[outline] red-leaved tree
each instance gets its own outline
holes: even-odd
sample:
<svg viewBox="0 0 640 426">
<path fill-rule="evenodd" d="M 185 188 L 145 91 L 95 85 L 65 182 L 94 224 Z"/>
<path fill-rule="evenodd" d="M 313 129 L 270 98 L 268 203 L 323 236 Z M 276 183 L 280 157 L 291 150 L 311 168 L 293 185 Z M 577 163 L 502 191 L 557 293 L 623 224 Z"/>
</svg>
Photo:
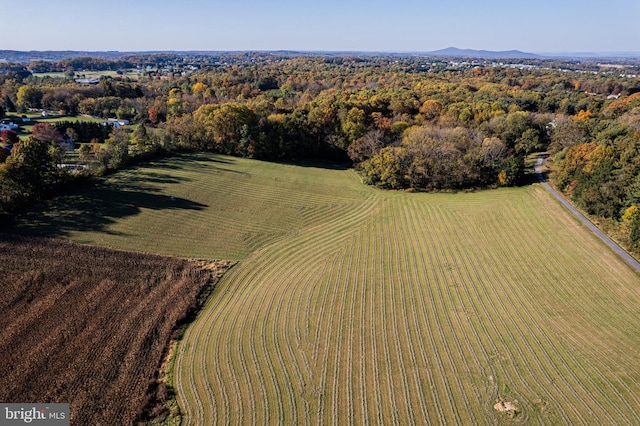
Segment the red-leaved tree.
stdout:
<svg viewBox="0 0 640 426">
<path fill-rule="evenodd" d="M 4 130 L 3 132 L 2 130 L 1 138 L 2 142 L 5 146 L 14 144 L 18 142 L 19 138 L 16 132 L 12 130 Z"/>
<path fill-rule="evenodd" d="M 158 124 L 160 120 L 160 115 L 159 117 L 160 112 L 158 107 L 154 105 L 155 106 L 150 107 L 148 111 L 149 121 L 154 124 Z"/>
<path fill-rule="evenodd" d="M 39 123 L 33 126 L 32 133 L 33 137 L 39 140 L 39 141 L 48 143 L 51 142 L 62 142 L 63 138 L 59 131 L 55 127 L 48 123 Z"/>
</svg>

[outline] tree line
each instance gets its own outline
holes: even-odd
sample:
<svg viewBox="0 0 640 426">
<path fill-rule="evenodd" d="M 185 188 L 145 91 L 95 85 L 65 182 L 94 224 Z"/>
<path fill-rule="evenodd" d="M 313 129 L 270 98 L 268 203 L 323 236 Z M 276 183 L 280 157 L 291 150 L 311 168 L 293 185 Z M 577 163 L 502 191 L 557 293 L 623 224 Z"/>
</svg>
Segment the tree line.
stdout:
<svg viewBox="0 0 640 426">
<path fill-rule="evenodd" d="M 551 140 L 550 151 L 555 154 L 554 160 L 556 167 L 554 181 L 557 187 L 589 214 L 605 224 L 623 244 L 636 250 L 640 249 L 640 92 L 626 97 L 622 97 L 606 106 L 599 115 L 586 117 L 582 120 L 566 120 L 558 121 Z"/>
<path fill-rule="evenodd" d="M 637 139 L 638 80 L 609 73 L 563 71 L 541 67 L 522 69 L 492 65 L 458 67 L 422 58 L 397 58 L 317 57 L 271 58 L 267 56 L 258 62 L 246 58 L 245 62 L 206 66 L 190 75 L 142 76 L 136 81 L 125 78 L 102 78 L 96 86 L 81 85 L 67 78 L 39 78 L 9 73 L 0 76 L 0 105 L 7 111 L 23 111 L 34 107 L 67 113 L 127 119 L 139 125 L 134 133 L 119 132 L 97 135 L 69 124 L 56 125 L 62 135 L 70 128 L 76 133 L 76 142 L 83 142 L 81 158 L 106 170 L 125 164 L 143 153 L 190 149 L 269 160 L 327 160 L 352 164 L 369 184 L 391 189 L 450 190 L 515 185 L 522 181 L 525 155 L 549 149 L 556 155 L 558 185 L 592 213 L 623 223 L 632 234 L 633 206 L 637 206 L 637 196 L 628 193 L 637 155 L 631 147 Z M 98 144 L 106 139 L 112 141 L 104 147 Z"/>
</svg>

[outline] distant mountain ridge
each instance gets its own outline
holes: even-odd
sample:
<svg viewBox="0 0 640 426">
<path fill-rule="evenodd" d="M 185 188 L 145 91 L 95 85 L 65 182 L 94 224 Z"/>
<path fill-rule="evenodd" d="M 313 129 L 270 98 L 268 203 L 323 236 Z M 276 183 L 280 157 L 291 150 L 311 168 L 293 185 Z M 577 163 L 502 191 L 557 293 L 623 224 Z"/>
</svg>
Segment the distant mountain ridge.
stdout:
<svg viewBox="0 0 640 426">
<path fill-rule="evenodd" d="M 0 60 L 19 63 L 28 63 L 32 61 L 42 60 L 47 61 L 58 61 L 64 59 L 82 57 L 88 57 L 99 58 L 109 60 L 114 60 L 126 55 L 124 53 L 115 51 L 74 51 L 70 50 L 60 51 L 26 51 L 4 50 L 0 50 Z"/>
<path fill-rule="evenodd" d="M 277 50 L 216 51 L 178 51 L 174 50 L 162 51 L 153 50 L 147 51 L 76 51 L 72 50 L 56 51 L 30 51 L 0 50 L 0 62 L 27 63 L 40 60 L 56 62 L 65 59 L 81 57 L 101 58 L 107 60 L 117 60 L 127 56 L 148 55 L 179 55 L 187 57 L 200 56 L 221 56 L 251 54 L 262 54 L 282 56 L 286 57 L 309 56 L 344 57 L 349 56 L 372 57 L 378 56 L 401 57 L 411 56 L 438 57 L 450 57 L 491 60 L 506 59 L 529 59 L 533 60 L 556 59 L 610 59 L 614 60 L 627 59 L 640 59 L 640 52 L 579 52 L 545 53 L 536 54 L 518 50 L 498 51 L 466 49 L 462 49 L 455 47 L 449 47 L 444 49 L 433 51 L 393 52 L 375 51 L 327 51 Z"/>
<path fill-rule="evenodd" d="M 545 57 L 540 55 L 524 52 L 518 50 L 500 51 L 477 50 L 469 49 L 461 49 L 454 47 L 449 47 L 438 51 L 425 52 L 425 55 L 432 56 L 445 56 L 470 58 L 489 59 L 544 59 Z"/>
</svg>

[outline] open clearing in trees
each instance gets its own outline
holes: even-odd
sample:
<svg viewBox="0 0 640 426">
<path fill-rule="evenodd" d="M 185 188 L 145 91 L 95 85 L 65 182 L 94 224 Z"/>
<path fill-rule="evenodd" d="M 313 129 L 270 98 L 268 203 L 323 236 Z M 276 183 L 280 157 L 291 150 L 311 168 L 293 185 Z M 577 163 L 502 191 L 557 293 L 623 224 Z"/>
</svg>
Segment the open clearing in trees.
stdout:
<svg viewBox="0 0 640 426">
<path fill-rule="evenodd" d="M 363 186 L 354 171 L 272 164 L 217 156 L 201 155 L 162 161 L 115 175 L 104 185 L 55 203 L 47 213 L 21 227 L 22 232 L 48 233 L 96 244 L 201 258 L 240 260 L 221 280 L 195 322 L 188 328 L 177 354 L 174 379 L 179 401 L 188 424 L 366 424 L 491 424 L 511 422 L 541 424 L 638 424 L 640 418 L 640 278 L 539 186 L 458 194 L 424 194 L 380 191 Z M 105 198 L 118 204 L 102 218 L 77 218 L 81 205 Z"/>
</svg>

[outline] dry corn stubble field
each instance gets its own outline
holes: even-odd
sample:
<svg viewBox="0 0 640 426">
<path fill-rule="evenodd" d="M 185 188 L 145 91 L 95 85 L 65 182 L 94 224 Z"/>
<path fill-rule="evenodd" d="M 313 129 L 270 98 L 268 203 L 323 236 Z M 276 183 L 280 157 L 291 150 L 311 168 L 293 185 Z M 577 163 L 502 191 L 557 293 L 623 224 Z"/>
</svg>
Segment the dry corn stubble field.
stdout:
<svg viewBox="0 0 640 426">
<path fill-rule="evenodd" d="M 538 185 L 465 194 L 420 194 L 378 191 L 362 185 L 353 171 L 291 166 L 213 156 L 197 156 L 172 162 L 168 160 L 120 174 L 110 184 L 145 193 L 148 197 L 119 197 L 120 207 L 89 230 L 72 222 L 74 203 L 53 205 L 40 220 L 21 227 L 24 232 L 54 233 L 84 242 L 194 257 L 240 260 L 217 286 L 196 321 L 188 329 L 177 353 L 174 381 L 186 424 L 325 424 L 503 424 L 640 424 L 640 278 L 572 217 Z M 173 194 L 175 204 L 166 201 Z"/>
<path fill-rule="evenodd" d="M 159 382 L 157 372 L 174 333 L 195 310 L 204 292 L 210 287 L 225 268 L 225 264 L 205 265 L 184 259 L 141 254 L 80 245 L 68 241 L 0 235 L 0 274 L 3 278 L 0 299 L 0 378 L 0 401 L 17 403 L 38 402 L 64 402 L 70 404 L 71 425 L 132 424 L 161 409 L 166 395 L 166 386 Z"/>
</svg>

